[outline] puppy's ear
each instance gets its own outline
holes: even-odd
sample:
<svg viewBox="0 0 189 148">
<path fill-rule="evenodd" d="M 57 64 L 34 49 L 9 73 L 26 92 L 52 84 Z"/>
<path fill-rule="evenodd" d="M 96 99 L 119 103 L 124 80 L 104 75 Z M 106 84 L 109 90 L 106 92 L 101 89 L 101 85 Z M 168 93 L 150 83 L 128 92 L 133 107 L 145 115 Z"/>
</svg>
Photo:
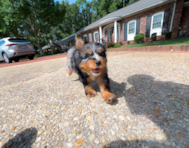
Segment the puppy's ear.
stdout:
<svg viewBox="0 0 189 148">
<path fill-rule="evenodd" d="M 107 40 L 104 38 L 102 38 L 102 45 L 104 45 L 107 49 Z"/>
<path fill-rule="evenodd" d="M 81 51 L 84 46 L 85 41 L 84 40 L 82 35 L 80 34 L 76 34 L 75 37 L 76 42 L 76 46 L 79 52 L 81 52 Z"/>
</svg>

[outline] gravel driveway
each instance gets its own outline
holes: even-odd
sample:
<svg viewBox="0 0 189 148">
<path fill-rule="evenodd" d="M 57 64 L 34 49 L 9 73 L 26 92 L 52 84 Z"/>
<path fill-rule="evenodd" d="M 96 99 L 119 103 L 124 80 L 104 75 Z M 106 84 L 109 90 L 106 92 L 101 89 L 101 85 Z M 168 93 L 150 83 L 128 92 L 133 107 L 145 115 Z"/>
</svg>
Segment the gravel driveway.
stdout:
<svg viewBox="0 0 189 148">
<path fill-rule="evenodd" d="M 99 92 L 95 98 L 86 99 L 82 85 L 78 80 L 78 76 L 74 74 L 70 77 L 66 77 L 65 70 L 66 58 L 57 59 L 3 68 L 0 69 L 0 147 L 23 148 L 60 148 L 80 147 L 83 148 L 136 148 L 140 147 L 145 148 L 185 148 L 189 147 L 189 54 L 161 53 L 128 53 L 120 52 L 118 53 L 108 53 L 108 61 L 109 75 L 111 79 L 111 86 L 118 99 L 113 105 L 106 104 L 101 97 Z M 94 82 L 95 89 L 99 91 L 99 89 Z"/>
</svg>

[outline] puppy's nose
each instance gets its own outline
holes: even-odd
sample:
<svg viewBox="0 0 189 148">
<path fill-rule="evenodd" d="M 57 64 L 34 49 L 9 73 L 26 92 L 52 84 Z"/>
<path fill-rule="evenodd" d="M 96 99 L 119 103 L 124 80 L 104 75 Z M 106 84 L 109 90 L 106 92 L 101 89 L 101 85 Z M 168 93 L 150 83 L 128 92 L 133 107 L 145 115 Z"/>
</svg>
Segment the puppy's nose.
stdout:
<svg viewBox="0 0 189 148">
<path fill-rule="evenodd" d="M 98 67 L 101 63 L 100 61 L 95 61 L 95 63 Z"/>
</svg>

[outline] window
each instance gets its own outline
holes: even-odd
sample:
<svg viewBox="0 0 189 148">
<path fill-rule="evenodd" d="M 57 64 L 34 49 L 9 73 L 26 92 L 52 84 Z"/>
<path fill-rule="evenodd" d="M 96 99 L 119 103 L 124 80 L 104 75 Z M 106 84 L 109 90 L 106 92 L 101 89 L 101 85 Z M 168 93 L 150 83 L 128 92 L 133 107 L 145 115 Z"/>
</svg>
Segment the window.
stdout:
<svg viewBox="0 0 189 148">
<path fill-rule="evenodd" d="M 156 14 L 158 15 L 154 15 L 153 18 L 153 24 L 152 29 L 161 28 L 162 27 L 162 23 L 163 19 L 162 21 L 163 15 L 164 14 Z"/>
<path fill-rule="evenodd" d="M 9 39 L 10 42 L 29 42 L 27 40 L 23 39 L 16 38 L 14 39 Z"/>
<path fill-rule="evenodd" d="M 100 42 L 99 41 L 99 34 L 97 30 L 95 33 L 94 31 L 94 41 Z"/>
<path fill-rule="evenodd" d="M 82 36 L 84 37 L 84 41 L 87 42 L 88 42 L 88 38 L 87 35 Z"/>
<path fill-rule="evenodd" d="M 163 24 L 164 16 L 164 11 L 160 11 L 162 12 L 158 12 L 152 15 L 151 25 L 150 36 L 154 33 L 158 34 L 157 35 L 157 36 L 161 36 L 162 34 L 163 29 L 162 31 L 163 26 L 162 28 Z"/>
<path fill-rule="evenodd" d="M 135 25 L 136 27 L 135 22 L 131 22 L 130 24 L 129 22 L 129 34 L 131 34 L 135 33 Z"/>
<path fill-rule="evenodd" d="M 134 40 L 134 38 L 136 34 L 136 20 L 132 20 L 128 22 L 127 29 L 127 40 L 130 41 Z"/>
<path fill-rule="evenodd" d="M 6 42 L 3 40 L 0 41 L 0 46 L 4 44 Z"/>
</svg>

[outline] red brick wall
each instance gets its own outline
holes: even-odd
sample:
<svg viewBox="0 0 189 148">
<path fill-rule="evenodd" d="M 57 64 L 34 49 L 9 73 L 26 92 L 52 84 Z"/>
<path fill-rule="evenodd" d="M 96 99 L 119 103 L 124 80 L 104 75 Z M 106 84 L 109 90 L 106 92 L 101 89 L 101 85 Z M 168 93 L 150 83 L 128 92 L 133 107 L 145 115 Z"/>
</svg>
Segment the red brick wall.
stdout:
<svg viewBox="0 0 189 148">
<path fill-rule="evenodd" d="M 175 37 L 177 37 L 179 28 L 181 23 L 182 11 L 183 13 L 184 0 L 177 0 L 175 14 L 173 24 L 172 31 L 172 35 L 173 39 Z"/>
<path fill-rule="evenodd" d="M 185 7 L 183 9 L 181 21 L 181 25 L 180 23 L 181 29 L 182 31 L 186 31 L 189 35 L 189 6 Z"/>
<path fill-rule="evenodd" d="M 142 16 L 140 22 L 140 33 L 141 33 L 145 34 L 146 32 L 146 28 L 147 18 L 147 14 L 146 16 Z"/>
<path fill-rule="evenodd" d="M 153 46 L 139 47 L 123 48 L 115 48 L 106 50 L 109 52 L 110 51 L 117 52 L 122 51 L 137 52 L 162 52 L 177 53 L 175 52 L 180 53 L 178 52 L 183 53 L 189 53 L 189 45 L 176 45 L 172 46 Z"/>
<path fill-rule="evenodd" d="M 146 11 L 132 16 L 125 19 L 121 21 L 120 20 L 121 26 L 121 40 L 125 45 L 127 42 L 128 41 L 124 41 L 124 22 L 128 22 L 132 20 L 134 20 L 138 18 L 140 18 L 140 33 L 146 34 L 146 27 L 147 19 L 147 15 L 151 14 L 152 15 L 156 13 L 161 11 L 165 11 L 166 9 L 171 8 L 170 12 L 169 21 L 168 30 L 170 27 L 171 19 L 172 15 L 173 5 L 174 3 L 172 2 L 167 4 L 166 4 L 162 6 L 157 7 Z M 160 40 L 165 38 L 165 35 L 163 35 L 159 37 L 158 36 L 157 40 Z M 152 39 L 150 38 L 145 38 L 145 41 L 149 41 Z M 131 41 L 132 44 L 135 41 Z"/>
</svg>

